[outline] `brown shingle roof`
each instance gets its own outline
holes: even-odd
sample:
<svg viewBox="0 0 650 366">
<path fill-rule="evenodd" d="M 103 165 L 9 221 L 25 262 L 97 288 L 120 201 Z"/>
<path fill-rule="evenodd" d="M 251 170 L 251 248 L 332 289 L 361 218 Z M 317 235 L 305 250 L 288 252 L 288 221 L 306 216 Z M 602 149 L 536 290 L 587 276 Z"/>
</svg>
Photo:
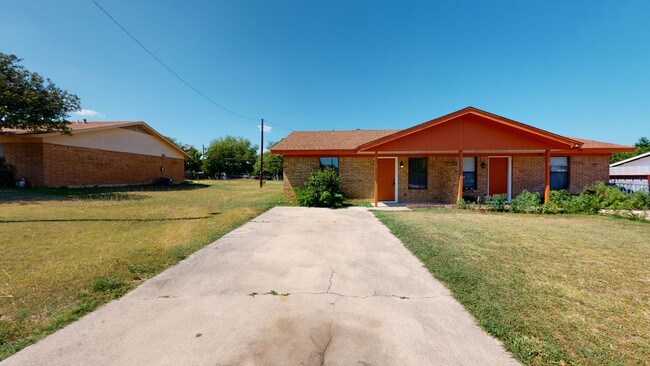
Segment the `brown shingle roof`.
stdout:
<svg viewBox="0 0 650 366">
<path fill-rule="evenodd" d="M 615 144 L 604 142 L 580 138 L 570 137 L 570 138 L 584 143 L 580 148 L 587 149 L 624 149 L 629 148 L 634 149 L 634 147 L 623 145 Z"/>
<path fill-rule="evenodd" d="M 139 121 L 108 121 L 106 122 L 74 122 L 68 125 L 72 132 L 107 127 L 118 127 L 139 124 L 143 123 Z M 51 133 L 53 132 L 41 131 L 36 132 L 28 130 L 20 129 L 0 129 L 0 134 L 11 135 L 27 135 L 38 134 Z M 52 131 L 55 133 L 58 131 Z"/>
<path fill-rule="evenodd" d="M 330 131 L 295 131 L 291 133 L 279 143 L 272 148 L 272 151 L 321 150 L 355 150 L 358 146 L 389 135 L 399 131 L 399 130 L 334 130 Z"/>
</svg>

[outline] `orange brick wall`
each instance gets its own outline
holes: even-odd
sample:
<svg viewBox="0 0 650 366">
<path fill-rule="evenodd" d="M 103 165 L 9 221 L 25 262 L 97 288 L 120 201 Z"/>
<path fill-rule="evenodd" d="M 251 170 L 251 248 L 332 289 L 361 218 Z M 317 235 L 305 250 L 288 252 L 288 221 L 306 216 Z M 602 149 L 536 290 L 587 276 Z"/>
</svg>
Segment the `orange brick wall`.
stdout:
<svg viewBox="0 0 650 366">
<path fill-rule="evenodd" d="M 609 180 L 609 155 L 605 156 L 575 156 L 569 157 L 569 191 L 573 193 L 580 193 L 586 185 L 589 185 L 599 181 L 608 182 Z"/>
<path fill-rule="evenodd" d="M 146 184 L 158 182 L 160 177 L 170 177 L 176 182 L 184 182 L 184 172 L 183 159 L 165 157 L 164 162 L 165 169 L 162 173 L 160 169 L 162 161 L 161 157 L 101 150 L 44 143 L 4 143 L 4 152 L 6 161 L 17 168 L 17 178 L 25 176 L 28 186 L 84 186 L 134 184 Z"/>
<path fill-rule="evenodd" d="M 99 185 L 136 184 L 147 184 L 159 182 L 159 177 L 171 177 L 175 183 L 184 181 L 184 172 L 183 159 L 165 157 L 163 162 L 163 157 L 110 151 L 43 143 L 44 186 L 76 186 Z M 161 171 L 161 164 L 164 164 L 164 171 Z"/>
<path fill-rule="evenodd" d="M 545 185 L 545 156 L 512 156 L 512 198 L 514 198 L 521 193 L 524 189 L 533 192 L 538 192 L 543 196 Z"/>
<path fill-rule="evenodd" d="M 403 163 L 405 168 L 398 168 L 398 201 L 408 203 L 423 202 L 456 203 L 458 180 L 458 157 L 433 157 L 429 156 L 427 167 L 428 182 L 426 190 L 408 189 L 408 157 L 400 157 L 397 164 Z M 343 190 L 349 198 L 374 199 L 374 158 L 366 157 L 347 157 L 339 159 L 339 167 L 343 185 Z M 512 164 L 512 197 L 514 198 L 525 189 L 532 192 L 538 192 L 543 195 L 545 180 L 545 158 L 541 156 L 513 156 L 511 160 Z M 586 185 L 599 181 L 607 181 L 609 176 L 609 156 L 571 156 L 570 161 L 569 180 L 570 186 L 569 190 L 573 193 L 580 193 Z M 284 170 L 284 185 L 285 199 L 290 200 L 294 198 L 293 187 L 300 187 L 312 172 L 319 169 L 319 158 L 297 158 L 285 157 Z M 486 197 L 488 188 L 488 157 L 477 157 L 477 196 Z M 487 168 L 480 168 L 484 161 Z"/>
<path fill-rule="evenodd" d="M 6 163 L 13 165 L 16 169 L 16 179 L 24 177 L 28 186 L 42 186 L 44 181 L 43 170 L 43 145 L 40 143 L 4 143 L 4 155 Z"/>
</svg>

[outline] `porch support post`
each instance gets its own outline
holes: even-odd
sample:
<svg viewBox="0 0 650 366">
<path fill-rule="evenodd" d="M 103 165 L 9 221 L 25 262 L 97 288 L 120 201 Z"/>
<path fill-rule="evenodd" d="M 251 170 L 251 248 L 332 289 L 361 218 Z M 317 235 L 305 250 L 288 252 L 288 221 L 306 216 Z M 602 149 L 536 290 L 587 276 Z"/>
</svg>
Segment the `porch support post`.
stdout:
<svg viewBox="0 0 650 366">
<path fill-rule="evenodd" d="M 546 150 L 545 153 L 545 183 L 544 198 L 544 202 L 549 202 L 550 198 L 550 161 L 551 159 L 550 150 Z"/>
<path fill-rule="evenodd" d="M 378 154 L 379 153 L 375 152 L 374 161 L 374 206 L 378 208 Z"/>
<path fill-rule="evenodd" d="M 458 166 L 458 187 L 457 198 L 457 202 L 461 200 L 462 199 L 463 187 L 463 151 L 459 149 L 458 158 L 459 159 Z"/>
</svg>

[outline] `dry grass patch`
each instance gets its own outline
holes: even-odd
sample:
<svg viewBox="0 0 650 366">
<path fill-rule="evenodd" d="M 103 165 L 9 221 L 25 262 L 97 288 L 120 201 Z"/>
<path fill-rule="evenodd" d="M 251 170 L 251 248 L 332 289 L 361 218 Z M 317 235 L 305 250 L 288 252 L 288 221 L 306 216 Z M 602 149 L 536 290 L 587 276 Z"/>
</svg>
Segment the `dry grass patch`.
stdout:
<svg viewBox="0 0 650 366">
<path fill-rule="evenodd" d="M 0 360 L 92 310 L 101 304 L 120 296 L 137 285 L 268 209 L 282 202 L 282 182 L 268 182 L 262 190 L 255 181 L 215 181 L 169 187 L 138 187 L 111 189 L 76 189 L 0 190 Z"/>
<path fill-rule="evenodd" d="M 504 342 L 506 348 L 524 363 L 534 365 L 562 364 L 607 365 L 649 364 L 650 354 L 650 223 L 595 216 L 553 216 L 486 213 L 434 209 L 405 212 L 375 211 L 375 215 L 422 261 L 435 277 L 443 281 L 451 290 L 456 298 L 472 313 L 483 328 Z"/>
</svg>

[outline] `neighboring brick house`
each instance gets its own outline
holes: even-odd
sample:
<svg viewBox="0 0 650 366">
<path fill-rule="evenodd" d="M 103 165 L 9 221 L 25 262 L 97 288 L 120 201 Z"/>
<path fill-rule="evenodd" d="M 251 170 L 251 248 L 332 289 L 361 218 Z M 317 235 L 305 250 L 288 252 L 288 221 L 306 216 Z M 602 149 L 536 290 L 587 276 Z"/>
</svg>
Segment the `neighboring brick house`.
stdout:
<svg viewBox="0 0 650 366">
<path fill-rule="evenodd" d="M 24 177 L 28 186 L 102 186 L 158 183 L 161 177 L 171 178 L 176 182 L 184 182 L 184 160 L 188 155 L 142 121 L 132 122 L 83 122 L 70 124 L 71 135 L 63 134 L 59 132 L 33 132 L 24 130 L 6 129 L 0 131 L 0 156 L 17 169 L 16 178 Z"/>
<path fill-rule="evenodd" d="M 293 132 L 271 149 L 272 153 L 284 155 L 284 191 L 286 200 L 293 200 L 293 189 L 302 185 L 312 172 L 326 166 L 333 166 L 338 170 L 342 180 L 343 190 L 350 198 L 392 202 L 422 202 L 455 203 L 459 198 L 473 199 L 495 194 L 506 194 L 509 200 L 525 190 L 539 192 L 547 199 L 551 189 L 566 189 L 575 193 L 580 192 L 586 185 L 599 181 L 607 181 L 609 177 L 609 156 L 614 152 L 634 151 L 633 147 L 562 136 L 471 107 L 463 109 L 404 130 L 300 131 Z"/>
</svg>

